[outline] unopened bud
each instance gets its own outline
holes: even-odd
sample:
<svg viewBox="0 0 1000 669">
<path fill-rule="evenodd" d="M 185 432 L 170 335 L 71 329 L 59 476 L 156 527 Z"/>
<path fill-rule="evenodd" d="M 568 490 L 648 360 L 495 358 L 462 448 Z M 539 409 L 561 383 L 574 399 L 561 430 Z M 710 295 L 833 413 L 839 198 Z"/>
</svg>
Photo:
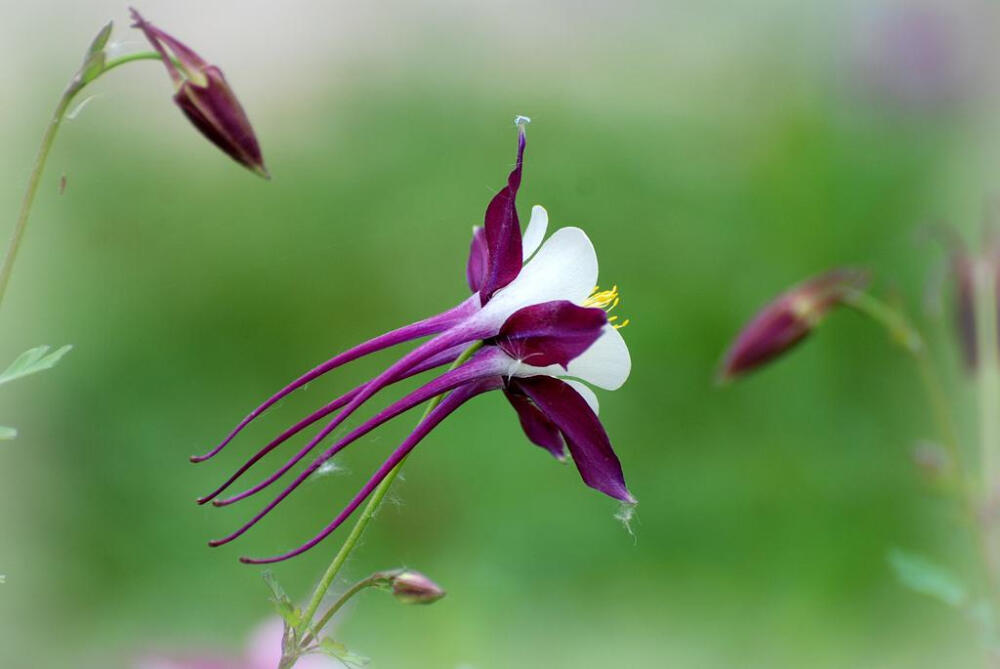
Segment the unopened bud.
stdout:
<svg viewBox="0 0 1000 669">
<path fill-rule="evenodd" d="M 783 293 L 762 309 L 741 331 L 725 356 L 719 376 L 721 381 L 727 381 L 753 370 L 791 349 L 816 328 L 834 306 L 839 305 L 850 292 L 863 289 L 869 280 L 867 272 L 854 269 L 835 269 L 806 281 Z"/>
<path fill-rule="evenodd" d="M 952 257 L 952 271 L 955 282 L 955 294 L 954 317 L 955 328 L 963 361 L 967 370 L 975 370 L 978 364 L 978 357 L 975 306 L 974 262 L 964 250 L 956 250 Z"/>
<path fill-rule="evenodd" d="M 209 140 L 233 159 L 264 177 L 269 178 L 255 134 L 243 109 L 219 68 L 209 64 L 183 43 L 144 20 L 138 12 L 132 9 L 133 26 L 142 31 L 162 58 L 175 87 L 174 101 L 193 125 Z"/>
<path fill-rule="evenodd" d="M 393 575 L 390 580 L 390 587 L 395 598 L 403 604 L 430 604 L 444 597 L 446 593 L 442 588 L 420 572 L 406 570 Z"/>
</svg>

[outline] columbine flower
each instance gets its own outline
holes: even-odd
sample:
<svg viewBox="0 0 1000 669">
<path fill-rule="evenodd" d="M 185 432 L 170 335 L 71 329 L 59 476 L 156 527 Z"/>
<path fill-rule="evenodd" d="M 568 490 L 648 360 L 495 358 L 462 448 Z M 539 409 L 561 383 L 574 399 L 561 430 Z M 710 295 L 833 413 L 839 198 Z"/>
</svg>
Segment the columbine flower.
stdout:
<svg viewBox="0 0 1000 669">
<path fill-rule="evenodd" d="M 868 283 L 867 273 L 850 269 L 836 269 L 810 279 L 790 289 L 765 306 L 740 333 L 725 356 L 719 376 L 721 381 L 726 381 L 757 368 L 789 350 L 799 343 L 819 325 L 833 307 L 839 305 L 850 291 L 861 289 Z"/>
<path fill-rule="evenodd" d="M 174 101 L 195 127 L 209 140 L 236 161 L 264 177 L 269 178 L 255 134 L 243 109 L 219 68 L 206 62 L 195 52 L 178 40 L 147 22 L 135 9 L 130 9 L 135 28 L 142 30 L 154 48 L 161 56 L 175 87 Z"/>
<path fill-rule="evenodd" d="M 372 396 L 395 382 L 454 361 L 464 349 L 477 343 L 482 347 L 469 360 L 392 404 L 327 448 L 258 514 L 231 535 L 209 543 L 215 546 L 229 542 L 248 530 L 337 452 L 388 420 L 446 391 L 450 393 L 405 439 L 341 513 L 315 537 L 298 548 L 273 558 L 240 560 L 252 563 L 276 562 L 297 555 L 314 546 L 343 523 L 385 477 L 436 425 L 469 399 L 491 390 L 502 390 L 515 409 L 528 439 L 564 460 L 567 448 L 585 483 L 626 504 L 636 503 L 624 482 L 620 463 L 598 418 L 596 396 L 582 381 L 613 391 L 626 382 L 631 366 L 628 350 L 608 311 L 618 304 L 617 289 L 596 293 L 598 262 L 592 243 L 582 230 L 572 227 L 559 229 L 543 243 L 548 221 L 545 209 L 536 206 L 522 238 L 515 202 L 522 175 L 525 119 L 519 119 L 517 160 L 505 187 L 488 203 L 484 226 L 475 229 L 466 275 L 473 295 L 457 307 L 380 336 L 336 356 L 292 382 L 253 411 L 212 452 L 191 458 L 199 462 L 217 454 L 252 420 L 289 393 L 338 366 L 387 347 L 434 335 L 371 380 L 344 394 L 285 431 L 257 453 L 220 487 L 198 501 L 222 506 L 244 499 L 271 485 L 308 454 Z M 215 499 L 256 462 L 294 434 L 335 411 L 335 417 L 295 455 L 265 480 L 229 498 Z"/>
</svg>

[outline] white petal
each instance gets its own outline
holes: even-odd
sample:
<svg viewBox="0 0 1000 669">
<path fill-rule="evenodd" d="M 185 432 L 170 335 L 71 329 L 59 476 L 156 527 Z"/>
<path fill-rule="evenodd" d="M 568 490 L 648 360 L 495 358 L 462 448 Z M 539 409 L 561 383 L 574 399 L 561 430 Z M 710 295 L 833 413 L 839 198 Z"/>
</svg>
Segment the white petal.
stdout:
<svg viewBox="0 0 1000 669">
<path fill-rule="evenodd" d="M 565 382 L 580 394 L 594 412 L 595 414 L 599 414 L 599 402 L 595 393 L 587 386 L 582 382 L 570 379 L 565 381 Z"/>
<path fill-rule="evenodd" d="M 597 257 L 592 242 L 580 228 L 568 227 L 558 230 L 544 242 L 539 250 L 510 284 L 494 294 L 492 298 L 477 316 L 477 321 L 498 326 L 512 313 L 525 306 L 556 300 L 566 300 L 580 304 L 588 297 L 597 283 L 598 267 Z"/>
<path fill-rule="evenodd" d="M 541 244 L 546 232 L 548 223 L 548 215 L 546 209 L 539 205 L 533 205 L 531 212 L 531 217 L 522 238 L 523 261 L 527 261 L 538 249 Z"/>
<path fill-rule="evenodd" d="M 511 375 L 523 377 L 541 375 L 547 375 L 557 377 L 573 377 L 606 390 L 616 390 L 624 384 L 630 373 L 631 365 L 630 354 L 619 331 L 608 324 L 601 336 L 582 354 L 570 362 L 566 371 L 558 365 L 551 365 L 544 367 L 538 367 L 519 362 L 512 368 Z"/>
<path fill-rule="evenodd" d="M 621 387 L 628 378 L 631 368 L 630 354 L 622 336 L 616 328 L 609 325 L 604 327 L 604 333 L 581 355 L 569 363 L 566 375 L 578 378 L 598 387 L 608 390 L 615 390 Z"/>
</svg>

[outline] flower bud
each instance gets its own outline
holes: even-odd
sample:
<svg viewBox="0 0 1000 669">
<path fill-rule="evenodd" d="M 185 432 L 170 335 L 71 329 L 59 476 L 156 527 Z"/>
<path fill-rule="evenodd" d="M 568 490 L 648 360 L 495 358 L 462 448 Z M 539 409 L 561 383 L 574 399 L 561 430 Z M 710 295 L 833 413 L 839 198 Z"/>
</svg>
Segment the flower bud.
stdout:
<svg viewBox="0 0 1000 669">
<path fill-rule="evenodd" d="M 265 178 L 269 178 L 255 134 L 243 109 L 219 68 L 209 64 L 183 43 L 144 20 L 136 10 L 132 9 L 133 27 L 142 30 L 154 48 L 161 56 L 175 87 L 174 101 L 193 125 L 210 141 L 236 161 Z"/>
<path fill-rule="evenodd" d="M 430 604 L 444 597 L 446 593 L 442 588 L 420 572 L 406 570 L 394 574 L 390 580 L 392 592 L 395 598 L 403 604 Z"/>
<path fill-rule="evenodd" d="M 868 276 L 864 271 L 852 269 L 835 269 L 801 283 L 779 296 L 763 308 L 739 334 L 725 356 L 719 375 L 720 381 L 727 381 L 754 369 L 789 350 L 805 338 L 824 318 L 832 308 L 838 305 L 849 292 L 861 289 L 867 284 Z"/>
<path fill-rule="evenodd" d="M 967 370 L 971 371 L 975 370 L 978 364 L 978 358 L 975 305 L 974 260 L 963 250 L 956 250 L 953 254 L 951 263 L 955 284 L 955 294 L 954 317 L 955 328 L 963 361 Z"/>
</svg>

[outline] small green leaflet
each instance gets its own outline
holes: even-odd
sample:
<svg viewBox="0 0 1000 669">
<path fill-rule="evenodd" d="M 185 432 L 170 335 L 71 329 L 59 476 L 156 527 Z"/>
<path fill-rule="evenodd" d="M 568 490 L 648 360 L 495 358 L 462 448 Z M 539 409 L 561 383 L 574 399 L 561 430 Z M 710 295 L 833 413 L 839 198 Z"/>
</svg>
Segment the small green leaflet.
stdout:
<svg viewBox="0 0 1000 669">
<path fill-rule="evenodd" d="M 967 604 L 969 599 L 966 587 L 951 571 L 928 560 L 922 556 L 894 548 L 887 554 L 887 559 L 898 580 L 905 586 L 917 592 L 934 598 L 953 607 L 960 608 Z"/>
<path fill-rule="evenodd" d="M 86 62 L 96 53 L 102 51 L 107 44 L 113 27 L 113 22 L 109 21 L 106 25 L 104 25 L 95 37 L 87 50 L 84 60 Z"/>
<path fill-rule="evenodd" d="M 270 570 L 265 570 L 262 574 L 263 579 L 271 591 L 272 595 L 271 600 L 277 613 L 281 616 L 287 626 L 294 631 L 301 623 L 301 613 L 294 605 L 291 600 L 277 581 L 273 574 Z"/>
<path fill-rule="evenodd" d="M 335 658 L 348 667 L 355 668 L 365 667 L 370 663 L 370 659 L 352 652 L 343 644 L 335 641 L 329 638 L 323 638 L 318 647 L 319 651 L 326 655 Z"/>
<path fill-rule="evenodd" d="M 63 346 L 51 353 L 47 353 L 51 347 L 42 345 L 31 349 L 23 353 L 5 370 L 0 375 L 0 385 L 4 384 L 19 378 L 52 368 L 67 353 L 72 349 L 71 345 Z"/>
</svg>

